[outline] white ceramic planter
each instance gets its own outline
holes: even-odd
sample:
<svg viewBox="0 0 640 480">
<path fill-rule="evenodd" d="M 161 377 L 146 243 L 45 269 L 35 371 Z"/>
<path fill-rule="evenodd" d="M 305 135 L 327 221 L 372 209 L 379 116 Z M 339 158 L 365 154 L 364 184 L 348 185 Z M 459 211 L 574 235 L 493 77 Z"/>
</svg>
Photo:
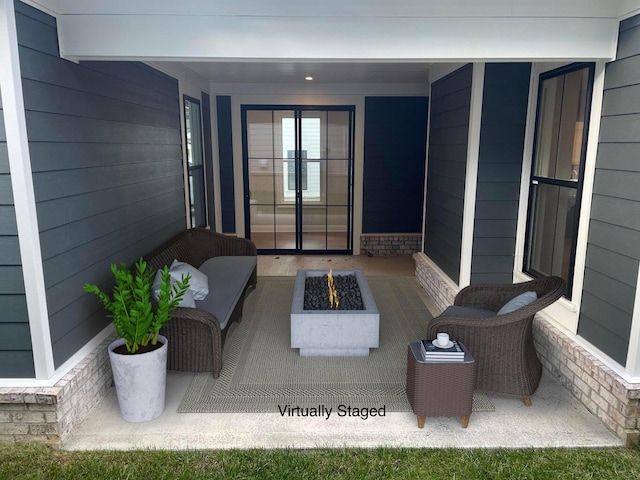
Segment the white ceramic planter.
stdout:
<svg viewBox="0 0 640 480">
<path fill-rule="evenodd" d="M 123 419 L 129 422 L 146 422 L 158 417 L 163 413 L 165 405 L 167 346 L 167 339 L 163 336 L 159 336 L 158 341 L 163 344 L 161 348 L 146 353 L 134 355 L 125 355 L 114 353 L 113 350 L 124 343 L 124 339 L 117 339 L 109 345 L 108 349 L 119 405 Z"/>
</svg>

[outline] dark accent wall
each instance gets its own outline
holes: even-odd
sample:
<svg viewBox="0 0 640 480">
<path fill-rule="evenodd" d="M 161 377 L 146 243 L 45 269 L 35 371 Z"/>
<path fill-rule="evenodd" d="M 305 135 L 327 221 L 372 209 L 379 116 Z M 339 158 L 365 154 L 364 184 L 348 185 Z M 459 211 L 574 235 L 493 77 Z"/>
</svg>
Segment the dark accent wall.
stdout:
<svg viewBox="0 0 640 480">
<path fill-rule="evenodd" d="M 35 374 L 24 286 L 22 267 L 10 173 L 2 104 L 0 99 L 0 378 L 32 378 Z"/>
<path fill-rule="evenodd" d="M 363 214 L 362 221 L 364 233 L 420 233 L 422 228 L 428 97 L 365 97 Z"/>
<path fill-rule="evenodd" d="M 608 64 L 606 68 L 604 97 L 588 239 L 586 264 L 578 332 L 583 337 L 624 366 L 626 360 L 637 284 L 640 253 L 640 105 L 640 16 L 636 16 L 622 22 L 620 26 L 617 60 Z"/>
<path fill-rule="evenodd" d="M 211 116 L 211 109 L 210 96 L 204 92 L 201 92 L 201 99 L 203 123 L 204 157 L 205 178 L 207 201 L 207 224 L 215 231 L 215 201 L 213 177 L 212 133 Z"/>
<path fill-rule="evenodd" d="M 82 291 L 84 283 L 110 282 L 109 263 L 130 263 L 184 228 L 186 224 L 179 109 L 178 85 L 176 80 L 140 63 L 128 62 L 85 62 L 74 64 L 58 57 L 56 25 L 54 18 L 17 1 L 16 14 L 27 126 L 39 225 L 47 301 L 55 365 L 59 366 L 102 330 L 110 322 L 95 298 Z"/>
<path fill-rule="evenodd" d="M 459 280 L 467 154 L 473 66 L 468 64 L 432 84 L 430 104 L 431 112 L 427 174 L 426 211 L 424 238 L 424 251 L 456 284 Z"/>
<path fill-rule="evenodd" d="M 233 161 L 232 124 L 231 101 L 231 96 L 216 96 L 218 132 L 220 186 L 222 225 L 222 233 L 236 233 L 235 204 L 235 197 Z"/>
<path fill-rule="evenodd" d="M 479 152 L 474 231 L 471 271 L 471 283 L 512 283 L 513 279 L 516 233 L 523 155 L 531 67 L 531 63 L 486 63 L 485 68 Z"/>
</svg>

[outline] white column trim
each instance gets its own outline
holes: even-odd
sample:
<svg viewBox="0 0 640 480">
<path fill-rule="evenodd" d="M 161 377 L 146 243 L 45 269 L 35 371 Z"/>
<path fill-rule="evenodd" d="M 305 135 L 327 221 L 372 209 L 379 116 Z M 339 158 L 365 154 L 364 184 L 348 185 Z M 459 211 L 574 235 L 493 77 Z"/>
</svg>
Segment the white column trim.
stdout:
<svg viewBox="0 0 640 480">
<path fill-rule="evenodd" d="M 8 153 L 22 265 L 35 371 L 36 380 L 50 379 L 55 372 L 46 296 L 42 258 L 27 132 L 19 59 L 14 4 L 12 0 L 0 0 L 0 66 L 0 82 Z"/>
<path fill-rule="evenodd" d="M 605 61 L 595 62 L 591 106 L 589 120 L 589 126 L 585 156 L 584 175 L 582 181 L 582 189 L 579 220 L 574 263 L 574 271 L 572 288 L 571 303 L 575 305 L 576 312 L 574 334 L 577 330 L 579 311 L 582 297 L 586 260 L 588 234 L 590 222 L 598 147 L 604 92 L 605 70 Z"/>
<path fill-rule="evenodd" d="M 431 115 L 432 107 L 432 86 L 433 82 L 429 81 L 428 102 L 428 112 L 425 138 L 426 138 L 424 179 L 423 186 L 423 208 L 421 228 L 422 241 L 421 242 L 421 254 L 425 251 L 426 242 L 427 202 L 428 176 L 430 136 Z"/>
<path fill-rule="evenodd" d="M 537 107 L 537 101 L 540 70 L 538 64 L 533 63 L 531 67 L 530 84 L 526 121 L 521 176 L 516 235 L 514 266 L 514 282 L 522 281 L 521 276 L 523 267 L 523 263 L 526 229 L 526 224 L 528 207 L 531 169 Z"/>
<path fill-rule="evenodd" d="M 469 286 L 471 279 L 471 268 L 475 219 L 476 198 L 479 154 L 481 122 L 482 118 L 482 106 L 484 86 L 485 63 L 473 63 L 473 69 L 471 99 L 469 123 L 467 158 L 465 186 L 465 194 L 463 208 L 463 218 L 459 283 L 460 289 Z"/>
<path fill-rule="evenodd" d="M 629 375 L 636 377 L 640 377 L 640 264 L 638 274 L 636 281 L 636 288 L 630 335 L 627 359 L 625 368 Z"/>
</svg>

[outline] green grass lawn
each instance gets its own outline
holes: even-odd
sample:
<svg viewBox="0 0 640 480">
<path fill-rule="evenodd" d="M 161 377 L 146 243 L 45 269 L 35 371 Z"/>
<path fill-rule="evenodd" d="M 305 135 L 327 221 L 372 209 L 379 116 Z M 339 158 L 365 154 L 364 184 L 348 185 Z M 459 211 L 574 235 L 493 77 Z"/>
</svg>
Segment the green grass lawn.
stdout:
<svg viewBox="0 0 640 480">
<path fill-rule="evenodd" d="M 383 449 L 287 450 L 173 451 L 97 452 L 65 452 L 38 445 L 12 446 L 0 445 L 0 479 L 66 479 L 143 479 L 148 480 L 171 479 L 211 479 L 220 478 L 243 479 L 384 479 L 388 478 L 409 479 L 545 479 L 640 479 L 640 451 L 636 449 L 613 448 L 601 449 L 524 449 L 520 450 L 398 449 Z"/>
</svg>

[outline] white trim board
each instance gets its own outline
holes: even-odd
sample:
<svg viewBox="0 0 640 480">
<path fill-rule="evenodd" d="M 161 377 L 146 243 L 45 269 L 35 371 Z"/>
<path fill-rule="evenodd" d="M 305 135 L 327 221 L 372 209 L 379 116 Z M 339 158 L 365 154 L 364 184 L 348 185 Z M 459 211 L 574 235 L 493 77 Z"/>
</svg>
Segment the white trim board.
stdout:
<svg viewBox="0 0 640 480">
<path fill-rule="evenodd" d="M 472 254 L 473 250 L 477 184 L 481 126 L 482 120 L 482 107 L 485 71 L 485 63 L 474 63 L 473 67 L 468 139 L 465 185 L 465 193 L 463 207 L 463 217 L 459 282 L 460 289 L 468 286 L 471 280 Z"/>
<path fill-rule="evenodd" d="M 14 4 L 12 0 L 0 0 L 0 84 L 8 153 L 21 258 L 35 372 L 36 380 L 50 379 L 55 371 L 46 297 L 42 257 L 30 157 L 19 60 Z"/>
</svg>

